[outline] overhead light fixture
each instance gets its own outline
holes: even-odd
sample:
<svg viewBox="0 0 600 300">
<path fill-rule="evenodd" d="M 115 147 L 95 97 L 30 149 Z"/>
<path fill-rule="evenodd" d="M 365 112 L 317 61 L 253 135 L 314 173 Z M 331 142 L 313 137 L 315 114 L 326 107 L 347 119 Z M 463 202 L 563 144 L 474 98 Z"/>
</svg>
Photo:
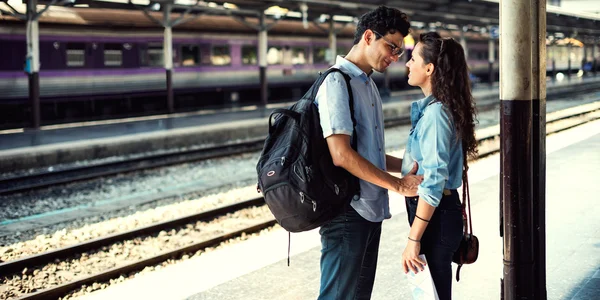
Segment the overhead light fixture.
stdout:
<svg viewBox="0 0 600 300">
<path fill-rule="evenodd" d="M 334 15 L 333 18 L 334 21 L 345 22 L 352 22 L 354 21 L 354 17 L 352 16 L 338 15 Z"/>
<path fill-rule="evenodd" d="M 274 16 L 274 17 L 278 19 L 287 14 L 289 10 L 288 9 L 277 6 L 271 6 L 264 11 L 265 14 Z"/>
<path fill-rule="evenodd" d="M 226 2 L 223 5 L 224 8 L 229 9 L 238 9 L 238 6 L 234 4 Z"/>
</svg>

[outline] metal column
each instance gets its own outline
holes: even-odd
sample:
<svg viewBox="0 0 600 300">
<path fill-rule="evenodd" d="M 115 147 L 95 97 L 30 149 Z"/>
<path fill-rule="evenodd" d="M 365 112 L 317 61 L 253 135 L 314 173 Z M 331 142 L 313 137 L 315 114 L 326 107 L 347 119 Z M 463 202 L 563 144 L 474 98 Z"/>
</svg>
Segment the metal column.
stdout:
<svg viewBox="0 0 600 300">
<path fill-rule="evenodd" d="M 39 55 L 39 30 L 37 8 L 37 0 L 29 0 L 27 3 L 27 26 L 26 30 L 27 46 L 27 53 L 25 65 L 25 71 L 28 75 L 29 93 L 29 98 L 31 105 L 31 127 L 35 129 L 39 129 L 41 124 L 40 101 L 39 95 L 40 91 L 39 72 L 40 68 Z"/>
<path fill-rule="evenodd" d="M 260 92 L 261 96 L 261 105 L 266 107 L 268 100 L 268 86 L 266 74 L 267 66 L 267 27 L 265 23 L 265 15 L 263 11 L 260 16 L 260 26 L 258 36 L 258 52 L 260 75 L 260 84 L 261 88 Z"/>
<path fill-rule="evenodd" d="M 592 64 L 593 74 L 595 78 L 597 75 L 597 63 L 596 54 L 595 50 L 597 46 L 596 44 L 597 40 L 600 40 L 595 37 L 594 37 L 592 41 Z"/>
<path fill-rule="evenodd" d="M 571 58 L 572 48 L 572 44 L 569 40 L 569 42 L 567 46 L 568 65 L 567 70 L 567 79 L 570 80 L 571 78 L 571 64 L 572 66 Z"/>
<path fill-rule="evenodd" d="M 490 35 L 490 38 L 488 42 L 488 58 L 489 68 L 488 79 L 490 87 L 493 86 L 493 83 L 495 79 L 494 76 L 494 72 L 495 52 L 495 41 Z"/>
<path fill-rule="evenodd" d="M 467 42 L 465 36 L 466 26 L 460 33 L 460 43 L 464 51 L 465 56 L 465 60 L 468 60 L 469 55 L 468 51 Z"/>
<path fill-rule="evenodd" d="M 588 49 L 587 40 L 584 40 L 583 50 L 583 54 L 581 64 L 580 70 L 584 70 L 586 62 L 587 62 Z"/>
<path fill-rule="evenodd" d="M 546 281 L 546 200 L 545 194 L 546 178 L 546 0 L 532 0 L 532 16 L 531 20 L 532 38 L 532 117 L 532 156 L 533 183 L 532 196 L 533 218 L 533 251 L 534 262 L 533 267 L 534 275 L 533 280 L 534 292 L 534 300 L 547 300 Z"/>
<path fill-rule="evenodd" d="M 172 39 L 171 9 L 171 4 L 167 3 L 164 7 L 164 41 L 163 48 L 164 58 L 163 56 L 164 63 L 164 67 L 166 71 L 167 104 L 168 112 L 173 114 L 174 110 L 174 97 L 172 79 L 173 58 Z"/>
<path fill-rule="evenodd" d="M 337 52 L 337 42 L 335 26 L 335 22 L 333 19 L 333 15 L 330 15 L 329 24 L 329 47 L 331 54 L 330 65 L 334 65 L 336 60 Z"/>
<path fill-rule="evenodd" d="M 529 26 L 522 26 L 531 22 L 531 1 L 513 0 L 500 0 L 500 7 L 501 54 L 500 63 L 500 91 L 501 109 L 500 118 L 501 134 L 500 138 L 501 166 L 501 190 L 503 241 L 503 275 L 501 291 L 504 299 L 534 299 L 534 288 L 530 281 L 534 276 L 533 210 L 532 203 L 532 148 L 531 144 L 532 118 L 532 67 L 531 46 L 532 36 Z"/>
<path fill-rule="evenodd" d="M 552 69 L 551 74 L 552 78 L 551 79 L 552 81 L 556 81 L 556 70 L 555 51 L 555 47 L 556 47 L 553 43 L 550 48 L 550 53 L 552 65 Z"/>
</svg>

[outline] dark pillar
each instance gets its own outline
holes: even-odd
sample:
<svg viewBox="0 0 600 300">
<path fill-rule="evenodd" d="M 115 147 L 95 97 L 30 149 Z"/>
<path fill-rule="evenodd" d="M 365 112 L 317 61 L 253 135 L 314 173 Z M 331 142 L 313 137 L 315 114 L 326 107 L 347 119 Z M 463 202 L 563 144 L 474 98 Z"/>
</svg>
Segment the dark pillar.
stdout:
<svg viewBox="0 0 600 300">
<path fill-rule="evenodd" d="M 175 112 L 174 105 L 174 97 L 173 84 L 172 73 L 172 69 L 166 69 L 166 77 L 167 97 L 167 105 L 168 111 L 169 113 L 173 113 Z"/>
<path fill-rule="evenodd" d="M 501 110 L 500 119 L 501 133 L 500 142 L 501 164 L 503 227 L 503 248 L 504 260 L 502 295 L 507 299 L 535 299 L 535 289 L 531 282 L 534 277 L 533 223 L 532 190 L 532 149 L 531 145 L 532 119 L 532 96 L 531 77 L 532 63 L 531 50 L 532 33 L 529 26 L 522 26 L 531 22 L 531 1 L 500 1 L 500 23 L 502 36 L 518 36 L 519 39 L 501 38 L 501 67 L 500 80 Z"/>
<path fill-rule="evenodd" d="M 546 175 L 546 69 L 546 0 L 532 0 L 532 79 L 532 160 L 533 182 L 532 197 L 533 219 L 533 240 L 534 276 L 533 280 L 534 290 L 534 299 L 547 300 L 546 281 L 546 200 L 545 195 Z"/>
<path fill-rule="evenodd" d="M 40 106 L 41 106 L 39 96 L 39 72 L 36 72 L 28 74 L 29 84 L 29 95 L 31 106 L 31 125 L 33 129 L 39 129 L 41 125 L 41 121 Z"/>
</svg>

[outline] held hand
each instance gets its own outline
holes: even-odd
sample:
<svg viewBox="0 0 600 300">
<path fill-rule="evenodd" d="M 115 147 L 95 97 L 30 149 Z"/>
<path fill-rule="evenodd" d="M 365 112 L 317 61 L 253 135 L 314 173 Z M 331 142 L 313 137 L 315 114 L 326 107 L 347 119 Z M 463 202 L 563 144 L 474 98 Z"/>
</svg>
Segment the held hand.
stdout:
<svg viewBox="0 0 600 300">
<path fill-rule="evenodd" d="M 402 265 L 404 273 L 407 274 L 410 270 L 416 274 L 420 271 L 424 270 L 425 262 L 419 258 L 420 246 L 420 242 L 417 242 L 409 240 L 407 245 L 402 255 Z"/>
<path fill-rule="evenodd" d="M 417 196 L 417 189 L 419 185 L 423 180 L 423 176 L 416 174 L 418 170 L 418 166 L 417 162 L 415 162 L 411 171 L 404 176 L 400 181 L 398 193 L 399 193 L 405 196 Z"/>
</svg>

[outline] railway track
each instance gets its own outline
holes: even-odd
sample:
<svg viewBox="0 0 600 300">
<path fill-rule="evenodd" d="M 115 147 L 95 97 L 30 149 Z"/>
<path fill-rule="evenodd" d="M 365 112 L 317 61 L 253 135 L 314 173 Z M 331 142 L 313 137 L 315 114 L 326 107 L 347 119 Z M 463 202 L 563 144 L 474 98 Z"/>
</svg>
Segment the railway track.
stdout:
<svg viewBox="0 0 600 300">
<path fill-rule="evenodd" d="M 226 206 L 213 210 L 176 219 L 121 233 L 108 236 L 85 242 L 72 246 L 0 264 L 0 274 L 14 274 L 26 268 L 31 269 L 62 259 L 76 256 L 88 251 L 101 248 L 105 246 L 137 237 L 157 234 L 158 232 L 194 222 L 213 218 L 250 207 L 263 205 L 264 201 L 261 197 Z M 252 233 L 273 226 L 276 222 L 273 218 L 241 229 L 230 232 L 169 251 L 125 265 L 116 267 L 96 274 L 76 279 L 70 282 L 22 296 L 18 299 L 54 299 L 62 296 L 84 285 L 96 282 L 103 282 L 123 274 L 127 274 L 181 255 L 217 245 L 222 242 L 246 233 Z M 585 105 L 548 114 L 547 121 L 547 134 L 559 132 L 592 121 L 600 119 L 600 101 Z M 478 132 L 480 145 L 480 156 L 486 156 L 499 151 L 499 129 L 494 126 Z"/>
<path fill-rule="evenodd" d="M 184 151 L 179 151 L 172 153 L 153 155 L 127 160 L 87 166 L 83 166 L 61 170 L 41 172 L 35 174 L 19 176 L 4 179 L 0 179 L 0 195 L 20 192 L 79 181 L 117 174 L 184 163 L 188 162 L 218 158 L 241 154 L 262 149 L 265 140 L 261 138 L 239 143 Z"/>
</svg>

